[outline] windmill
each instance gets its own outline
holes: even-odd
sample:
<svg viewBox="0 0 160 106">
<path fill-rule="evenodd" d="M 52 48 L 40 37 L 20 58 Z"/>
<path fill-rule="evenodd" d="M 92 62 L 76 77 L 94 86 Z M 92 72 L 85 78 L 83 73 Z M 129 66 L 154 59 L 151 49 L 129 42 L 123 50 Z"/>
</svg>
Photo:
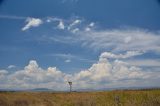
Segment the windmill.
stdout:
<svg viewBox="0 0 160 106">
<path fill-rule="evenodd" d="M 70 87 L 70 92 L 72 92 L 72 82 L 70 81 L 68 81 L 68 83 Z"/>
</svg>

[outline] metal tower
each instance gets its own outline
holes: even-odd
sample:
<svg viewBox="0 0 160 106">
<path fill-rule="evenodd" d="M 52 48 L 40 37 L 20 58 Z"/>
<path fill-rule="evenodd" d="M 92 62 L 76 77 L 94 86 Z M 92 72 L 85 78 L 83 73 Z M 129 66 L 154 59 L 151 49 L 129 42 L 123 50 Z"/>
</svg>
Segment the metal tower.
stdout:
<svg viewBox="0 0 160 106">
<path fill-rule="evenodd" d="M 70 92 L 72 92 L 72 82 L 70 81 L 68 81 L 68 83 L 70 87 Z"/>
</svg>

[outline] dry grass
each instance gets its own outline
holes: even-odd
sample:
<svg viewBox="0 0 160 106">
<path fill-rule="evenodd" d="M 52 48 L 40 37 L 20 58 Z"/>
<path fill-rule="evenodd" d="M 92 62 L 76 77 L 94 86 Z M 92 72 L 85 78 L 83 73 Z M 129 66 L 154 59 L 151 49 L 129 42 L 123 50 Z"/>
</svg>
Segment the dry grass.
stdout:
<svg viewBox="0 0 160 106">
<path fill-rule="evenodd" d="M 61 93 L 41 92 L 0 92 L 0 106 L 160 106 L 160 90 L 151 90 L 147 91 L 116 91 L 96 92 L 85 92 Z"/>
</svg>

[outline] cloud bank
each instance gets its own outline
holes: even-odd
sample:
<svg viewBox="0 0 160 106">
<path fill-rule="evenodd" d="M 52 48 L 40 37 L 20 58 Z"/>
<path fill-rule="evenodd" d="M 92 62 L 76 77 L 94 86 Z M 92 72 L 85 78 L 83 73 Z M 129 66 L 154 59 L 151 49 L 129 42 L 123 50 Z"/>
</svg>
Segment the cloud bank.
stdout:
<svg viewBox="0 0 160 106">
<path fill-rule="evenodd" d="M 128 58 L 132 56 L 140 55 L 139 52 L 132 52 L 137 55 L 129 55 L 128 57 L 128 53 L 118 55 L 112 54 L 111 59 L 113 56 L 114 60 L 112 61 L 109 60 L 110 56 L 103 56 L 108 52 L 104 52 L 99 56 L 99 60 L 95 63 L 89 68 L 85 70 L 82 70 L 79 72 L 71 74 L 67 74 L 61 71 L 55 67 L 49 67 L 46 69 L 41 68 L 35 60 L 31 60 L 27 66 L 25 66 L 23 70 L 18 70 L 13 73 L 8 72 L 10 71 L 4 70 L 0 70 L 0 88 L 3 89 L 11 88 L 12 89 L 23 89 L 44 88 L 48 88 L 56 90 L 67 90 L 68 88 L 67 81 L 73 81 L 73 89 L 89 89 L 93 88 L 98 89 L 114 87 L 123 87 L 144 86 L 156 86 L 158 83 L 160 79 L 160 71 L 146 71 L 142 68 L 135 66 L 133 66 L 125 62 L 114 57 L 115 56 Z"/>
</svg>

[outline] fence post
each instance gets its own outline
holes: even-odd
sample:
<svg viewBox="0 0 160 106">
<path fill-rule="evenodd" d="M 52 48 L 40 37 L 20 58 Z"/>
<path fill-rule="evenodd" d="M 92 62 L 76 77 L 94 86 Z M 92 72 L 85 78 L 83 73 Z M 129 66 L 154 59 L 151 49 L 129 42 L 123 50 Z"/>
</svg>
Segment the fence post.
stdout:
<svg viewBox="0 0 160 106">
<path fill-rule="evenodd" d="M 116 106 L 120 106 L 120 97 L 119 96 L 115 96 L 115 98 Z"/>
</svg>

